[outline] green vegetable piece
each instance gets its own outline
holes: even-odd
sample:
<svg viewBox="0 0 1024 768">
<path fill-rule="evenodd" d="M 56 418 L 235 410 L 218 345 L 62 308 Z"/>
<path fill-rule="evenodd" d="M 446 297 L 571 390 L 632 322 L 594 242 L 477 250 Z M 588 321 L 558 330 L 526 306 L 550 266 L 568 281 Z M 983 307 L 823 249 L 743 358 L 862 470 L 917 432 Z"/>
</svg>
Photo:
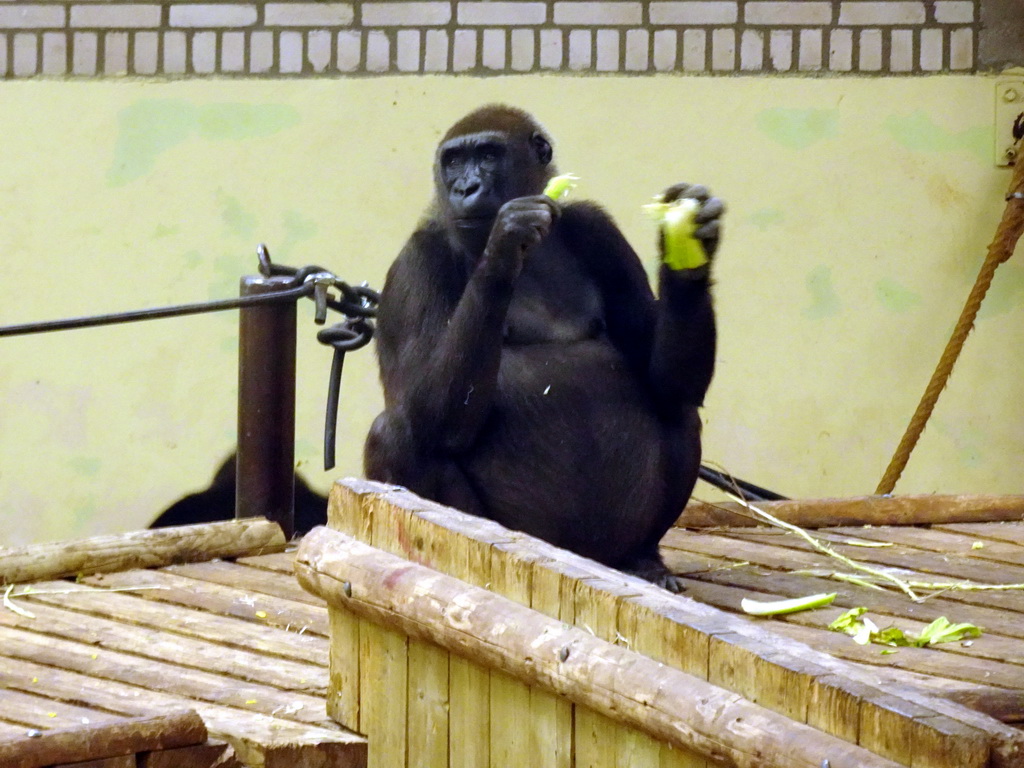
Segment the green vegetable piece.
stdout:
<svg viewBox="0 0 1024 768">
<path fill-rule="evenodd" d="M 856 632 L 853 633 L 853 638 L 856 643 L 862 645 L 870 644 L 873 636 L 878 632 L 878 627 L 869 618 L 864 617 L 861 622 L 858 622 Z"/>
<path fill-rule="evenodd" d="M 664 238 L 664 249 L 663 262 L 674 271 L 698 268 L 708 263 L 708 258 L 702 244 L 694 235 L 697 226 L 695 218 L 701 204 L 697 200 L 690 198 L 680 198 L 670 203 L 658 202 L 644 206 L 651 216 L 661 225 Z"/>
<path fill-rule="evenodd" d="M 907 647 L 913 644 L 904 631 L 895 626 L 891 626 L 887 628 L 879 631 L 872 636 L 873 642 L 896 647 Z"/>
<path fill-rule="evenodd" d="M 810 596 L 771 602 L 761 602 L 744 598 L 741 602 L 741 609 L 748 614 L 759 616 L 768 616 L 785 614 L 822 607 L 831 603 L 838 593 L 821 593 Z"/>
<path fill-rule="evenodd" d="M 939 617 L 923 629 L 914 644 L 921 647 L 948 642 L 955 642 L 967 637 L 973 638 L 981 636 L 982 632 L 977 626 L 969 623 L 952 624 L 944 617 Z"/>
<path fill-rule="evenodd" d="M 543 192 L 543 194 L 556 201 L 564 197 L 577 186 L 576 182 L 580 178 L 570 173 L 552 177 L 548 182 Z"/>
<path fill-rule="evenodd" d="M 847 632 L 853 634 L 849 630 L 853 629 L 854 633 L 862 623 L 858 621 L 859 617 L 867 611 L 867 608 L 862 606 L 853 608 L 843 613 L 828 625 L 829 630 Z"/>
</svg>

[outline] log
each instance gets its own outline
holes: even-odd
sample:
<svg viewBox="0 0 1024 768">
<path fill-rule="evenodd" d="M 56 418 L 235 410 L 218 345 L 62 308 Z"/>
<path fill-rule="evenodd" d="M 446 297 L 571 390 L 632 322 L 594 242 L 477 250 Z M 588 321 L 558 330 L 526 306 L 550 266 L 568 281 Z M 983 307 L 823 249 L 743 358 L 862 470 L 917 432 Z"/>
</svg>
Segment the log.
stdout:
<svg viewBox="0 0 1024 768">
<path fill-rule="evenodd" d="M 909 495 L 905 496 L 875 496 L 755 502 L 754 506 L 786 522 L 805 528 L 863 525 L 913 525 L 1018 521 L 1024 520 L 1024 495 Z M 676 527 L 695 528 L 745 526 L 764 524 L 738 502 L 711 503 L 691 501 L 675 523 Z"/>
<path fill-rule="evenodd" d="M 387 628 L 436 645 L 487 668 L 502 671 L 531 686 L 556 694 L 672 745 L 695 751 L 721 764 L 738 768 L 820 768 L 824 756 L 833 768 L 898 768 L 896 763 L 755 704 L 734 693 L 599 638 L 495 594 L 369 546 L 336 531 L 316 527 L 301 543 L 294 566 L 301 585 L 334 606 Z"/>
<path fill-rule="evenodd" d="M 157 716 L 128 718 L 111 723 L 96 724 L 39 732 L 37 736 L 27 736 L 11 741 L 0 742 L 0 764 L 8 768 L 36 768 L 58 764 L 111 758 L 143 752 L 184 747 L 204 743 L 208 736 L 204 722 L 194 710 L 183 710 Z"/>
<path fill-rule="evenodd" d="M 175 563 L 198 562 L 219 558 L 261 554 L 283 550 L 287 543 L 280 526 L 263 518 L 247 519 L 165 528 L 6 549 L 0 547 L 0 585 L 88 574 L 167 566 Z"/>
</svg>

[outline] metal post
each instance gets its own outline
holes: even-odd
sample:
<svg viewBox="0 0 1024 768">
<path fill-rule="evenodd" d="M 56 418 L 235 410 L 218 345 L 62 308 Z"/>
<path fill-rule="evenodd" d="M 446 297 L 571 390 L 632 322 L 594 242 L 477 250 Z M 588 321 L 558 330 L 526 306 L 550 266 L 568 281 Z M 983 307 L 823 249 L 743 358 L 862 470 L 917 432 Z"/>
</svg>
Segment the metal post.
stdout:
<svg viewBox="0 0 1024 768">
<path fill-rule="evenodd" d="M 294 533 L 294 478 L 296 307 L 294 300 L 281 303 L 245 308 L 240 311 L 238 412 L 238 435 L 236 517 L 264 516 L 280 525 L 289 539 Z M 291 280 L 287 277 L 246 276 L 241 279 L 241 295 L 263 294 L 283 290 Z"/>
</svg>

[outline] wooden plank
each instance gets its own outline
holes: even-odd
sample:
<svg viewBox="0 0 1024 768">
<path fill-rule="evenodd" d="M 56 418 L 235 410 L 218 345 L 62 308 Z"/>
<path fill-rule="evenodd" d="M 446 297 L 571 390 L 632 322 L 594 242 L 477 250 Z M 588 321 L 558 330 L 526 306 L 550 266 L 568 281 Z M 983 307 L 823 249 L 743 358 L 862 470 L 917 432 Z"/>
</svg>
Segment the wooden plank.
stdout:
<svg viewBox="0 0 1024 768">
<path fill-rule="evenodd" d="M 575 716 L 575 740 L 577 761 L 583 764 L 614 768 L 622 756 L 619 745 L 628 746 L 631 741 L 628 737 L 630 729 L 587 707 L 577 706 Z M 615 643 L 618 637 L 618 602 L 609 589 L 614 586 L 597 579 L 580 579 L 575 582 L 575 626 L 608 643 Z M 622 768 L 629 768 L 629 762 L 621 763 Z"/>
<path fill-rule="evenodd" d="M 709 682 L 737 692 L 759 704 L 799 722 L 807 722 L 811 686 L 814 679 L 825 674 L 825 670 L 781 654 L 764 654 L 760 644 L 743 635 L 732 633 L 716 634 L 710 639 Z"/>
<path fill-rule="evenodd" d="M 947 524 L 935 527 L 936 529 L 969 536 L 982 540 L 999 541 L 1024 546 L 1024 522 L 1000 522 L 996 523 L 973 523 Z"/>
<path fill-rule="evenodd" d="M 218 741 L 208 741 L 206 744 L 138 754 L 137 759 L 137 768 L 244 768 L 237 760 L 230 746 Z"/>
<path fill-rule="evenodd" d="M 53 768 L 136 768 L 136 759 L 135 755 L 128 755 L 117 757 L 71 763 L 62 763 L 51 767 Z"/>
<path fill-rule="evenodd" d="M 931 575 L 928 581 L 959 579 L 991 584 L 1010 583 L 1024 583 L 1024 567 L 949 556 L 898 545 L 884 548 L 867 548 L 838 543 L 844 536 L 825 531 L 820 537 L 830 542 L 836 552 L 861 562 L 911 570 Z M 810 545 L 793 535 L 741 533 L 727 532 L 726 536 L 716 537 L 726 540 L 718 546 L 728 546 L 725 542 L 731 542 L 734 550 L 758 545 L 777 546 L 784 549 L 785 555 L 790 556 L 798 552 L 810 555 Z M 1024 599 L 1024 595 L 1010 595 L 1017 599 Z M 842 565 L 832 560 L 834 568 Z"/>
<path fill-rule="evenodd" d="M 1024 698 L 1019 690 L 993 690 L 985 688 L 984 689 L 955 691 L 949 694 L 949 698 L 971 708 L 984 713 L 1005 723 L 1019 724 L 1024 723 Z"/>
<path fill-rule="evenodd" d="M 848 537 L 854 539 L 896 544 L 911 550 L 922 550 L 946 556 L 952 555 L 983 561 L 991 561 L 1024 567 L 1024 547 L 1007 542 L 991 540 L 938 529 L 887 526 L 879 528 L 849 527 L 831 528 L 822 531 L 832 537 Z"/>
<path fill-rule="evenodd" d="M 0 654 L 10 658 L 37 662 L 83 673 L 101 679 L 120 682 L 203 701 L 273 715 L 286 711 L 289 719 L 318 726 L 328 725 L 323 699 L 295 692 L 285 692 L 266 686 L 126 654 L 19 629 L 0 627 Z"/>
<path fill-rule="evenodd" d="M 331 637 L 329 656 L 330 687 L 327 702 L 327 712 L 336 721 L 356 731 L 360 729 L 361 664 L 360 619 L 344 610 L 329 606 L 329 618 Z M 329 493 L 328 510 L 328 523 L 335 529 L 355 535 L 361 528 L 363 513 L 361 497 L 336 484 Z M 293 574 L 294 553 L 289 553 L 286 563 L 272 555 L 244 561 L 252 566 L 285 569 L 287 573 Z"/>
<path fill-rule="evenodd" d="M 56 701 L 46 697 L 7 689 L 0 689 L 0 716 L 9 722 L 19 724 L 19 739 L 23 738 L 26 727 L 45 730 L 77 727 L 89 724 L 107 724 L 122 721 L 127 717 L 123 714 L 112 713 L 88 707 Z M 4 750 L 0 748 L 0 755 Z"/>
<path fill-rule="evenodd" d="M 870 496 L 846 498 L 804 499 L 766 502 L 757 502 L 753 505 L 781 520 L 805 528 L 814 528 L 847 525 L 912 525 L 1021 520 L 1024 515 L 1024 495 L 985 496 L 977 495 L 930 495 Z M 700 528 L 727 526 L 749 526 L 757 524 L 755 517 L 747 508 L 736 502 L 717 502 L 713 504 L 691 501 L 675 525 L 679 527 Z"/>
<path fill-rule="evenodd" d="M 528 741 L 522 737 L 532 729 L 531 717 L 531 694 L 529 686 L 499 671 L 491 673 L 490 692 L 490 765 L 494 768 L 500 768 L 523 763 Z M 515 542 L 497 544 L 491 548 L 490 590 L 522 605 L 529 607 L 531 600 L 533 560 L 519 551 Z M 533 765 L 532 758 L 525 760 Z"/>
<path fill-rule="evenodd" d="M 83 581 L 90 585 L 103 588 L 137 586 L 140 582 L 162 588 L 136 593 L 146 599 L 186 606 L 216 614 L 244 619 L 259 625 L 277 627 L 302 634 L 309 632 L 326 637 L 328 633 L 327 607 L 306 604 L 265 595 L 255 594 L 240 590 L 186 578 L 162 571 L 131 571 L 86 577 Z"/>
<path fill-rule="evenodd" d="M 240 557 L 235 559 L 236 563 L 247 566 L 289 575 L 294 576 L 292 564 L 294 557 L 294 550 L 290 549 L 284 552 L 262 555 Z"/>
<path fill-rule="evenodd" d="M 0 656 L 0 676 L 8 688 L 42 693 L 56 700 L 71 702 L 87 701 L 94 707 L 139 715 L 185 707 L 193 709 L 202 717 L 211 734 L 231 744 L 240 759 L 247 764 L 278 768 L 323 768 L 324 764 L 336 768 L 365 768 L 366 744 L 364 739 L 335 727 L 325 728 L 246 710 L 218 705 L 108 680 L 104 680 L 24 659 L 16 659 Z M 291 717 L 285 710 L 282 715 Z"/>
<path fill-rule="evenodd" d="M 321 665 L 305 664 L 279 658 L 268 664 L 264 654 L 180 636 L 150 628 L 130 625 L 96 617 L 84 621 L 80 614 L 43 605 L 32 605 L 32 612 L 36 618 L 28 618 L 9 611 L 0 611 L 0 626 L 17 628 L 88 644 L 94 647 L 127 653 L 156 661 L 182 665 L 192 669 L 214 672 L 244 681 L 272 686 L 276 688 L 322 696 L 326 694 L 328 679 L 327 670 Z"/>
<path fill-rule="evenodd" d="M 273 596 L 301 603 L 322 606 L 322 602 L 310 595 L 301 588 L 291 574 L 285 574 L 223 561 L 176 565 L 161 569 L 165 572 L 215 584 L 219 584 L 252 593 Z"/>
<path fill-rule="evenodd" d="M 570 627 L 500 596 L 391 555 L 327 529 L 316 529 L 304 539 L 296 558 L 296 573 L 306 588 L 382 626 L 394 627 L 405 635 L 429 641 L 552 692 L 664 740 L 696 750 L 725 764 L 753 768 L 820 768 L 822 755 L 828 755 L 832 768 L 896 767 L 892 762 L 741 699 L 741 697 L 631 651 L 600 640 L 577 627 Z"/>
<path fill-rule="evenodd" d="M 449 692 L 449 652 L 424 642 L 410 640 L 408 646 L 408 690 L 407 739 L 410 764 L 419 764 L 439 768 L 445 768 L 448 764 L 449 729 L 448 724 Z"/>
<path fill-rule="evenodd" d="M 631 768 L 660 768 L 661 760 L 661 743 L 650 735 L 636 729 L 619 726 L 620 731 L 616 745 L 615 765 Z M 611 642 L 628 649 L 637 650 L 634 640 L 639 632 L 635 623 L 636 613 L 628 611 L 624 606 L 628 605 L 628 600 L 620 599 L 615 602 L 616 615 L 614 623 L 615 627 L 615 637 Z"/>
<path fill-rule="evenodd" d="M 875 753 L 880 754 L 906 766 L 910 766 L 914 752 L 913 732 L 909 726 L 920 712 L 914 705 L 894 696 L 875 697 L 873 701 L 862 699 L 860 708 L 859 743 Z M 983 756 L 987 759 L 987 749 Z"/>
<path fill-rule="evenodd" d="M 25 735 L 28 730 L 36 730 L 15 722 L 10 722 L 5 719 L 5 714 L 3 708 L 0 708 L 0 741 L 12 740 L 16 738 L 20 738 Z"/>
<path fill-rule="evenodd" d="M 162 566 L 173 563 L 252 554 L 283 549 L 286 541 L 280 527 L 262 518 L 249 519 L 149 530 L 49 544 L 37 544 L 16 548 L 0 548 L 0 584 L 54 579 L 85 574 Z"/>
<path fill-rule="evenodd" d="M 690 643 L 703 644 L 703 662 L 701 679 L 706 679 L 709 638 L 675 622 L 669 622 L 654 612 L 651 607 L 634 600 L 620 600 L 617 622 L 620 634 L 627 639 L 630 649 L 677 669 L 693 668 L 694 650 Z M 693 751 L 656 740 L 652 738 L 651 742 L 657 746 L 657 762 L 652 761 L 652 756 L 638 755 L 638 759 L 665 768 L 712 768 L 705 757 Z M 632 764 L 620 754 L 619 763 L 627 767 Z"/>
<path fill-rule="evenodd" d="M 360 669 L 361 673 L 360 732 L 366 736 L 370 745 L 368 767 L 373 768 L 393 768 L 406 765 L 407 661 L 407 641 L 404 633 L 365 622 L 360 627 Z"/>
<path fill-rule="evenodd" d="M 445 650 L 419 640 L 409 639 L 408 644 L 408 675 L 407 738 L 409 762 L 439 768 L 448 766 L 449 736 L 449 653 Z M 402 551 L 408 550 L 414 559 L 433 563 L 447 559 L 447 542 L 440 539 L 435 525 L 415 514 L 411 514 L 402 522 L 403 528 L 397 531 L 403 542 Z"/>
<path fill-rule="evenodd" d="M 461 656 L 450 654 L 449 677 L 450 708 L 449 715 L 449 763 L 452 768 L 481 768 L 490 765 L 491 678 L 488 670 Z M 448 535 L 451 543 L 449 557 L 453 575 L 465 581 L 483 586 L 489 584 L 491 562 L 490 543 L 463 536 Z"/>
<path fill-rule="evenodd" d="M 863 701 L 874 694 L 874 690 L 850 681 L 846 676 L 831 674 L 818 677 L 813 681 L 809 695 L 807 724 L 852 743 L 860 743 L 860 711 Z"/>
<path fill-rule="evenodd" d="M 123 718 L 49 730 L 35 736 L 26 736 L 15 742 L 0 742 L 0 764 L 8 768 L 39 768 L 67 763 L 131 756 L 131 767 L 135 768 L 135 753 L 200 744 L 207 740 L 207 729 L 198 714 L 190 710 L 184 710 L 143 717 Z"/>
<path fill-rule="evenodd" d="M 393 768 L 407 765 L 408 669 L 408 640 L 404 634 L 395 630 L 363 622 L 360 628 L 361 713 L 360 730 L 365 733 L 370 745 L 368 768 Z M 396 544 L 389 524 L 393 515 L 401 514 L 375 497 L 363 501 L 364 523 L 363 532 L 373 544 L 394 548 Z"/>
<path fill-rule="evenodd" d="M 971 659 L 943 651 L 939 648 L 901 648 L 895 653 L 881 655 L 881 649 L 875 646 L 861 646 L 852 642 L 848 636 L 825 629 L 798 624 L 794 622 L 779 622 L 771 627 L 777 634 L 807 643 L 836 657 L 873 665 L 891 667 L 968 682 L 996 684 L 1017 689 L 1023 688 L 1021 667 L 985 660 Z"/>
<path fill-rule="evenodd" d="M 359 620 L 344 610 L 330 607 L 329 616 L 332 637 L 329 649 L 329 691 L 326 703 L 328 715 L 335 721 L 353 730 L 359 731 L 359 704 L 360 684 L 359 661 L 360 655 Z"/>
<path fill-rule="evenodd" d="M 74 612 L 82 616 L 82 622 L 92 616 L 105 618 L 124 624 L 134 624 L 170 634 L 210 641 L 222 645 L 251 650 L 267 655 L 309 664 L 322 665 L 327 657 L 329 642 L 324 636 L 308 632 L 300 635 L 295 631 L 220 615 L 143 598 L 144 593 L 118 593 L 84 584 L 60 581 L 37 583 L 16 588 L 13 594 L 19 596 L 18 601 L 33 611 L 32 605 L 43 604 Z M 148 574 L 133 576 L 139 584 L 144 584 Z"/>
<path fill-rule="evenodd" d="M 535 768 L 570 768 L 573 760 L 573 706 L 571 702 L 535 687 L 530 689 L 530 717 L 532 725 L 530 732 L 528 763 Z M 570 624 L 574 621 L 574 612 L 571 607 L 563 616 L 564 592 L 569 590 L 569 584 L 549 566 L 548 560 L 534 562 L 531 577 L 530 606 L 543 614 Z"/>
<path fill-rule="evenodd" d="M 911 760 L 911 768 L 985 768 L 990 765 L 991 756 L 988 743 L 982 734 L 949 718 L 938 716 L 932 716 L 918 720 L 913 736 L 914 753 Z"/>
</svg>

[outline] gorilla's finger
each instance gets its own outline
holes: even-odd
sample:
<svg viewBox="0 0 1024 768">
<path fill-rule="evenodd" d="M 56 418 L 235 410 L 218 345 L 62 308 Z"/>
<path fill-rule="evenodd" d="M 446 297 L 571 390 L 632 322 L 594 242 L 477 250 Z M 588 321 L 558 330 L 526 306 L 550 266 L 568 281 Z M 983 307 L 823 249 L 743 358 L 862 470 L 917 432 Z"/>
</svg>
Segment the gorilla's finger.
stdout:
<svg viewBox="0 0 1024 768">
<path fill-rule="evenodd" d="M 720 217 L 725 210 L 725 206 L 722 200 L 718 198 L 713 197 L 708 200 L 697 213 L 694 220 L 697 224 L 703 224 Z"/>
<path fill-rule="evenodd" d="M 694 237 L 703 240 L 720 238 L 720 222 L 716 219 L 697 228 L 694 232 Z"/>
</svg>

